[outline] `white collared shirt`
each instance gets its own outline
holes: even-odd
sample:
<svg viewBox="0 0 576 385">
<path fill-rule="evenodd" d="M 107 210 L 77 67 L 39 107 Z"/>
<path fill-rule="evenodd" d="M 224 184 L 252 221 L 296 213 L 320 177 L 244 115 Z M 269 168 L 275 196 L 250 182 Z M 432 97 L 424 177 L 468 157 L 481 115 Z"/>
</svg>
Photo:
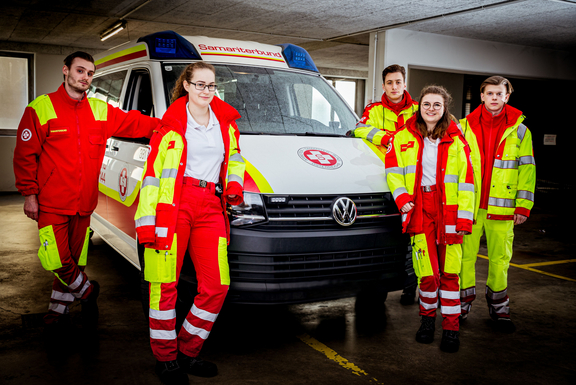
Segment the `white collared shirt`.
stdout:
<svg viewBox="0 0 576 385">
<path fill-rule="evenodd" d="M 421 182 L 421 186 L 427 186 L 436 185 L 436 171 L 437 167 L 438 147 L 440 139 L 433 140 L 428 137 L 425 137 L 423 143 L 424 141 L 424 146 L 422 158 L 422 165 L 423 173 Z"/>
<path fill-rule="evenodd" d="M 187 143 L 187 161 L 184 176 L 216 183 L 218 182 L 221 165 L 224 159 L 224 145 L 219 123 L 211 108 L 209 106 L 210 119 L 207 127 L 199 125 L 192 116 L 186 103 L 187 119 L 187 127 L 185 135 Z"/>
</svg>

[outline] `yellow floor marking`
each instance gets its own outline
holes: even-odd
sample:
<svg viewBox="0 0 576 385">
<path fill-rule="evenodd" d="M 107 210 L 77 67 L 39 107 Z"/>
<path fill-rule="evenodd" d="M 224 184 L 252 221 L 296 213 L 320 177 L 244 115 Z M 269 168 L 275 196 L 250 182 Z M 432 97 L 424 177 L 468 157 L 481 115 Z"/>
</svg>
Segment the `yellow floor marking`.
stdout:
<svg viewBox="0 0 576 385">
<path fill-rule="evenodd" d="M 351 370 L 355 375 L 360 376 L 370 376 L 366 372 L 344 358 L 339 355 L 333 350 L 327 346 L 305 333 L 298 336 L 299 339 L 314 349 L 322 353 L 327 357 L 346 369 Z M 373 378 L 368 381 L 381 384 L 377 379 Z"/>
<path fill-rule="evenodd" d="M 549 265 L 561 263 L 568 263 L 576 260 L 566 260 L 564 261 L 557 261 L 556 263 L 552 262 L 548 263 L 540 263 L 521 265 L 513 263 L 510 263 L 510 265 L 519 268 L 534 272 L 545 275 L 569 281 L 576 282 L 576 279 L 574 279 L 554 274 L 539 270 L 528 267 L 531 266 L 539 266 L 549 264 Z M 488 260 L 488 257 L 483 255 L 478 254 L 478 257 Z"/>
<path fill-rule="evenodd" d="M 536 263 L 527 264 L 523 264 L 520 266 L 526 267 L 543 266 L 568 263 L 576 262 L 576 259 L 572 259 L 570 260 L 553 261 Z"/>
</svg>

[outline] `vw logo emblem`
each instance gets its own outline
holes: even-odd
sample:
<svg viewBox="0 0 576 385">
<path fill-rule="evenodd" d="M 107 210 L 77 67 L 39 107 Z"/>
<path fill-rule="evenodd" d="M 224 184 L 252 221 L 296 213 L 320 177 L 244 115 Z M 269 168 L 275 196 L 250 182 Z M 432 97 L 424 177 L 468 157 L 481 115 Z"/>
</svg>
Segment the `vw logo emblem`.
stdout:
<svg viewBox="0 0 576 385">
<path fill-rule="evenodd" d="M 333 203 L 332 210 L 332 214 L 335 221 L 342 226 L 348 226 L 352 225 L 355 221 L 357 216 L 357 209 L 355 204 L 350 198 L 344 197 L 340 197 Z"/>
</svg>

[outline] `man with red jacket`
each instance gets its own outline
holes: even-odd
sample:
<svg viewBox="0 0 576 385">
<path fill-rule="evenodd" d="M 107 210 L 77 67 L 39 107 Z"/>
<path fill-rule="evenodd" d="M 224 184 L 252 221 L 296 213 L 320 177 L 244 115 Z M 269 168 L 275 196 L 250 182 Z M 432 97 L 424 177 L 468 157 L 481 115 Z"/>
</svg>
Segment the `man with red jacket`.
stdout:
<svg viewBox="0 0 576 385">
<path fill-rule="evenodd" d="M 90 216 L 97 204 L 99 172 L 104 155 L 107 139 L 112 136 L 135 137 L 150 137 L 159 120 L 141 114 L 137 111 L 124 112 L 98 99 L 87 97 L 86 92 L 90 86 L 96 69 L 92 55 L 79 51 L 68 56 L 64 61 L 63 69 L 64 81 L 57 91 L 37 98 L 26 107 L 17 131 L 17 141 L 13 162 L 17 189 L 25 197 L 24 212 L 28 217 L 38 222 L 40 241 L 41 245 L 38 254 L 43 267 L 55 275 L 48 314 L 43 318 L 47 327 L 56 330 L 65 326 L 70 305 L 76 299 L 81 300 L 83 325 L 88 328 L 93 328 L 97 325 L 98 309 L 96 302 L 100 288 L 96 281 L 89 281 L 84 269 L 86 264 L 90 230 Z"/>
<path fill-rule="evenodd" d="M 397 64 L 393 64 L 385 68 L 382 73 L 383 83 L 382 87 L 384 92 L 380 102 L 371 103 L 367 105 L 359 122 L 351 133 L 355 137 L 365 139 L 378 146 L 388 147 L 388 144 L 395 133 L 404 127 L 406 121 L 414 115 L 418 109 L 418 102 L 412 99 L 406 88 L 406 71 L 404 67 Z M 405 283 L 405 287 L 401 297 L 401 303 L 405 305 L 413 304 L 417 285 L 415 276 L 412 279 L 408 277 Z M 407 267 L 411 268 L 411 258 Z"/>
</svg>

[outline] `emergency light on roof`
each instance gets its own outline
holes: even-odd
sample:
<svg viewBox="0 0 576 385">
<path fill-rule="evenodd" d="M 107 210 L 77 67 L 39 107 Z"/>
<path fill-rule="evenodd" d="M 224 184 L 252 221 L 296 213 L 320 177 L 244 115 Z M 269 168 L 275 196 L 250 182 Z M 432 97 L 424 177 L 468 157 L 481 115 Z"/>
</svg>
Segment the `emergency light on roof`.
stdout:
<svg viewBox="0 0 576 385">
<path fill-rule="evenodd" d="M 180 35 L 173 31 L 163 31 L 139 38 L 137 42 L 144 42 L 148 45 L 149 53 L 151 59 L 184 59 L 201 60 L 201 57 L 195 47 L 187 40 Z"/>
<path fill-rule="evenodd" d="M 312 59 L 309 53 L 305 49 L 295 45 L 291 44 L 281 44 L 278 46 L 282 47 L 284 56 L 286 61 L 291 68 L 296 68 L 319 72 Z"/>
</svg>

